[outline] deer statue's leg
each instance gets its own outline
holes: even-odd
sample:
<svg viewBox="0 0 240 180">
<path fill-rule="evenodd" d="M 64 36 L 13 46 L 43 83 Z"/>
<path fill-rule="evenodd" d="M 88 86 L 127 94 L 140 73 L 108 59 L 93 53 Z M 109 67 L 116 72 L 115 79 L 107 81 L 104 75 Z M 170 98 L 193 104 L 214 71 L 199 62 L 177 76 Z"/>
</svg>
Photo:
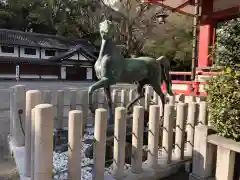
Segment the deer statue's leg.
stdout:
<svg viewBox="0 0 240 180">
<path fill-rule="evenodd" d="M 143 82 L 139 82 L 137 88 L 137 93 L 138 93 L 137 97 L 130 102 L 127 106 L 126 108 L 127 108 L 128 113 L 131 113 L 131 111 L 130 111 L 132 106 L 140 99 L 144 97 L 143 86 L 146 84 Z"/>
<path fill-rule="evenodd" d="M 164 93 L 162 92 L 161 85 L 157 83 L 156 84 L 154 83 L 152 84 L 151 84 L 154 90 L 159 96 L 161 100 L 162 106 L 162 112 L 161 117 L 163 117 L 164 111 L 165 101 L 166 101 Z"/>
<path fill-rule="evenodd" d="M 110 86 L 108 86 L 105 88 L 104 89 L 106 95 L 106 99 L 108 104 L 108 108 L 109 118 L 108 122 L 110 125 L 114 124 L 114 121 L 113 108 L 111 93 L 111 91 Z"/>
<path fill-rule="evenodd" d="M 166 77 L 164 79 L 166 84 L 167 92 L 170 96 L 173 96 L 172 88 L 172 84 L 171 75 L 170 76 L 169 71 L 164 68 L 163 69 L 163 73 L 164 73 L 163 77 Z"/>
<path fill-rule="evenodd" d="M 109 83 L 109 79 L 107 78 L 103 78 L 101 79 L 97 82 L 90 86 L 88 90 L 88 99 L 89 109 L 92 113 L 96 113 L 94 111 L 93 104 L 91 103 L 93 103 L 92 99 L 92 95 L 95 90 L 108 86 L 110 85 L 108 85 Z"/>
</svg>

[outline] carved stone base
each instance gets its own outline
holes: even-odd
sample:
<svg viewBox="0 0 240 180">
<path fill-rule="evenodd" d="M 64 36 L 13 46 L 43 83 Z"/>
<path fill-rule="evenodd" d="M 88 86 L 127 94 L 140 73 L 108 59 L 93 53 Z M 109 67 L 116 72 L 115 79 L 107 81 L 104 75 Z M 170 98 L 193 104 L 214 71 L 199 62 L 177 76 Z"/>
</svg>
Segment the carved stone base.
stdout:
<svg viewBox="0 0 240 180">
<path fill-rule="evenodd" d="M 215 180 L 215 178 L 213 177 L 203 178 L 196 175 L 192 173 L 190 173 L 189 178 L 189 180 Z"/>
</svg>

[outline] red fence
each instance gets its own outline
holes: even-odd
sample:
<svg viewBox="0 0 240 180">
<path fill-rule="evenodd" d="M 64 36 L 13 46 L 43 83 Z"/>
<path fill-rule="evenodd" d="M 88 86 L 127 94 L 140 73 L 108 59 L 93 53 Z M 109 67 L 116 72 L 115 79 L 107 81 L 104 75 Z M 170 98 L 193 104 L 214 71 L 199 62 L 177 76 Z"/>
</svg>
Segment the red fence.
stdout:
<svg viewBox="0 0 240 180">
<path fill-rule="evenodd" d="M 176 94 L 195 95 L 193 96 L 204 96 L 208 95 L 204 92 L 200 92 L 200 85 L 205 84 L 207 83 L 205 82 L 195 81 L 191 81 L 187 80 L 190 75 L 191 77 L 191 72 L 170 72 L 172 79 L 175 79 L 174 76 L 181 77 L 182 80 L 172 80 L 172 82 L 173 86 L 177 84 L 178 85 L 186 85 L 187 87 L 187 89 L 186 90 L 178 89 L 174 89 L 173 87 L 173 92 Z M 197 80 L 199 75 L 210 76 L 215 76 L 221 74 L 218 72 L 204 72 L 200 71 L 196 73 L 196 78 Z M 165 82 L 162 86 L 163 91 L 166 92 L 166 87 Z"/>
</svg>

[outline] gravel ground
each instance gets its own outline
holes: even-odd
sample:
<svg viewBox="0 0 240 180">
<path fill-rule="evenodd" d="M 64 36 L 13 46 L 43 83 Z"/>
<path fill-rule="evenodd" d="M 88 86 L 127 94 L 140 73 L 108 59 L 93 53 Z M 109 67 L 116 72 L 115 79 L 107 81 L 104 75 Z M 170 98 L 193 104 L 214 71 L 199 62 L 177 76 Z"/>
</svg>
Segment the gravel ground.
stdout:
<svg viewBox="0 0 240 180">
<path fill-rule="evenodd" d="M 20 180 L 19 176 L 15 163 L 13 159 L 10 155 L 6 155 L 3 157 L 1 157 L 0 162 L 0 180 Z"/>
</svg>

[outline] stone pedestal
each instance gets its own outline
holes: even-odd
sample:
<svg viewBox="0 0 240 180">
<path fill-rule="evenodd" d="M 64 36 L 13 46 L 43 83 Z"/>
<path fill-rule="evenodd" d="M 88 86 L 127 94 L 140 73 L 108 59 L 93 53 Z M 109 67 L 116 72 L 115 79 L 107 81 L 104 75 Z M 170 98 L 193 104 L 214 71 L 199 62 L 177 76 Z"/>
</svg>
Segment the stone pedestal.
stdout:
<svg viewBox="0 0 240 180">
<path fill-rule="evenodd" d="M 25 136 L 24 138 L 25 130 L 25 118 L 26 94 L 25 86 L 23 85 L 17 85 L 11 88 L 10 96 L 11 100 L 10 105 L 10 129 L 11 139 L 14 146 L 19 147 L 24 146 L 25 144 Z"/>
<path fill-rule="evenodd" d="M 32 122 L 34 125 L 34 119 L 32 119 L 32 109 L 37 105 L 41 103 L 41 92 L 37 90 L 31 90 L 26 92 L 26 109 L 25 134 L 25 175 L 26 177 L 30 177 L 31 171 L 31 159 L 33 155 L 32 153 L 31 155 L 31 138 L 32 126 Z"/>
<path fill-rule="evenodd" d="M 40 104 L 35 107 L 35 113 L 34 111 L 35 117 L 35 147 L 34 160 L 35 158 L 34 165 L 34 180 L 52 180 L 53 157 L 53 106 L 49 104 Z"/>
<path fill-rule="evenodd" d="M 149 125 L 148 142 L 148 165 L 152 168 L 156 168 L 158 163 L 158 151 L 159 133 L 159 112 L 160 107 L 157 105 L 152 105 L 151 107 L 150 105 L 149 120 Z"/>
<path fill-rule="evenodd" d="M 81 155 L 80 157 L 81 151 L 81 147 L 79 144 L 82 140 L 82 129 L 83 119 L 82 112 L 78 110 L 73 110 L 69 112 L 69 116 L 68 129 L 69 127 L 68 136 L 68 180 L 77 180 L 81 179 Z"/>
<path fill-rule="evenodd" d="M 107 121 L 107 110 L 103 109 L 97 109 L 95 114 L 95 118 L 94 137 L 95 141 L 94 142 L 94 159 L 93 176 L 93 180 L 104 180 L 105 162 L 106 141 L 106 137 Z"/>
<path fill-rule="evenodd" d="M 58 90 L 57 93 L 57 113 L 56 113 L 57 115 L 56 128 L 59 130 L 63 128 L 63 119 L 64 103 L 64 91 L 62 90 Z"/>
<path fill-rule="evenodd" d="M 235 157 L 235 152 L 229 149 L 223 148 L 225 147 L 218 146 L 217 151 L 217 159 L 216 170 L 216 174 L 215 176 L 217 180 L 232 180 L 234 175 L 234 171 Z"/>
<path fill-rule="evenodd" d="M 132 134 L 133 132 L 132 141 L 132 153 L 131 166 L 131 170 L 132 172 L 137 174 L 142 172 L 142 158 L 143 152 L 142 154 L 143 143 L 143 139 L 144 121 L 144 108 L 141 106 L 134 106 L 133 115 L 133 129 Z"/>
<path fill-rule="evenodd" d="M 189 178 L 196 179 L 207 179 L 211 177 L 213 177 L 214 162 L 215 146 L 207 142 L 208 132 L 208 127 L 204 125 L 199 125 L 195 127 L 194 147 L 193 150 L 193 167 L 192 172 Z"/>
<path fill-rule="evenodd" d="M 115 179 L 121 179 L 124 174 L 125 156 L 126 137 L 126 109 L 123 107 L 119 107 L 115 109 L 115 121 L 114 136 L 114 140 L 113 165 L 113 174 Z"/>
</svg>

